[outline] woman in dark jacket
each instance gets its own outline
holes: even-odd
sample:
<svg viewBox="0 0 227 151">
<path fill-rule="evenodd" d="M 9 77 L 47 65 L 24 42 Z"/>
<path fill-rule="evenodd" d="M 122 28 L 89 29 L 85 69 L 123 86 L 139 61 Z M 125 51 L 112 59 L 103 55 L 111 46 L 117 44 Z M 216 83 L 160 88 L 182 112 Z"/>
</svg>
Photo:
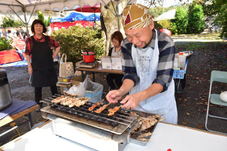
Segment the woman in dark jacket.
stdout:
<svg viewBox="0 0 227 151">
<path fill-rule="evenodd" d="M 121 43 L 123 39 L 123 37 L 120 31 L 118 31 L 114 32 L 111 36 L 111 41 L 113 46 L 109 51 L 109 52 L 108 56 L 113 56 L 122 57 L 121 48 Z M 122 81 L 123 75 L 117 74 L 108 74 L 107 77 L 107 82 L 111 90 L 117 89 L 122 85 Z"/>
<path fill-rule="evenodd" d="M 54 68 L 54 64 L 53 60 L 56 56 L 57 57 L 59 50 L 60 52 L 60 47 L 58 43 L 50 37 L 43 34 L 47 31 L 47 30 L 43 22 L 39 20 L 34 20 L 31 27 L 31 31 L 33 32 L 33 36 L 30 37 L 26 39 L 26 48 L 25 52 L 26 56 L 26 59 L 28 63 L 28 73 L 31 75 L 32 79 L 32 86 L 34 87 L 35 95 L 35 100 L 39 105 L 42 98 L 42 87 L 50 87 L 53 95 L 57 93 L 57 89 L 56 85 L 57 81 L 57 77 L 56 72 Z"/>
</svg>

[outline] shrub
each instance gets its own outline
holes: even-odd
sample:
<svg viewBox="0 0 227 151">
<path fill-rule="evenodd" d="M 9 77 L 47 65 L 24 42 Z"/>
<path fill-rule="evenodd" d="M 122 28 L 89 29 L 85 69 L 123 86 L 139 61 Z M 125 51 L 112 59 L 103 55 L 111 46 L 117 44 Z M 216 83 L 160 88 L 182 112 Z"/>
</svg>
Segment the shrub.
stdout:
<svg viewBox="0 0 227 151">
<path fill-rule="evenodd" d="M 12 17 L 3 17 L 1 27 L 5 28 L 8 27 L 19 27 L 23 25 L 23 23 L 22 22 L 17 20 L 13 20 Z"/>
<path fill-rule="evenodd" d="M 194 3 L 193 4 L 189 6 L 189 10 L 188 14 L 189 14 L 188 18 L 188 22 L 187 31 L 189 33 L 200 33 L 204 30 L 205 26 L 205 22 L 203 9 L 202 5 L 201 5 Z"/>
<path fill-rule="evenodd" d="M 62 53 L 66 53 L 69 61 L 76 62 L 82 59 L 81 52 L 84 51 L 91 51 L 95 52 L 96 56 L 96 58 L 100 58 L 101 54 L 102 56 L 104 52 L 104 40 L 105 39 L 101 38 L 100 31 L 96 30 L 97 29 L 88 28 L 77 26 L 73 26 L 67 29 L 61 29 L 57 31 L 54 32 L 53 35 L 55 38 L 60 44 Z"/>
<path fill-rule="evenodd" d="M 179 34 L 183 34 L 187 33 L 188 19 L 188 11 L 187 9 L 183 7 L 178 7 L 180 8 L 177 8 L 176 12 L 175 19 L 171 21 L 171 28 L 170 28 L 173 33 Z"/>
<path fill-rule="evenodd" d="M 171 29 L 171 22 L 168 20 L 160 20 L 162 21 L 158 21 L 158 23 L 162 28 Z"/>
<path fill-rule="evenodd" d="M 216 23 L 222 27 L 221 35 L 220 36 L 224 38 L 227 38 L 227 4 L 222 4 L 222 6 L 220 6 L 220 9 L 217 16 L 215 22 L 216 20 Z"/>
<path fill-rule="evenodd" d="M 49 15 L 48 19 L 45 19 L 45 18 L 42 12 L 41 11 L 37 11 L 38 19 L 42 21 L 47 28 L 50 24 L 50 20 L 51 18 Z"/>
<path fill-rule="evenodd" d="M 0 39 L 0 51 L 3 50 L 11 49 L 13 47 L 10 45 L 10 41 L 3 37 L 1 38 Z"/>
<path fill-rule="evenodd" d="M 163 28 L 161 24 L 157 21 L 154 21 L 154 23 L 155 29 L 159 29 Z"/>
</svg>

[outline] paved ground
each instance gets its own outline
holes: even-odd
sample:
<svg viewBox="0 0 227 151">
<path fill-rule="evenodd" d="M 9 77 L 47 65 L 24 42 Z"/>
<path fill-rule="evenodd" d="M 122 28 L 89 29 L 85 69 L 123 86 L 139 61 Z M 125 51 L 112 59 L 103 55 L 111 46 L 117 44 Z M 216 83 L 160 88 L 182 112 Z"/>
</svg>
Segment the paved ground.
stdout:
<svg viewBox="0 0 227 151">
<path fill-rule="evenodd" d="M 183 42 L 176 42 L 177 51 L 189 50 L 194 52 L 189 61 L 188 68 L 186 76 L 186 87 L 182 93 L 177 93 L 176 96 L 177 103 L 179 116 L 179 124 L 200 129 L 204 129 L 204 125 L 207 102 L 208 93 L 209 89 L 209 82 L 210 74 L 211 70 L 222 70 L 227 71 L 227 42 Z M 28 81 L 29 77 L 28 76 L 26 67 L 9 67 L 6 68 L 11 88 L 13 99 L 17 100 L 17 99 L 26 101 L 33 99 L 33 88 L 29 85 Z M 0 139 L 0 145 L 16 137 L 17 134 L 22 134 L 28 131 L 28 125 L 25 119 L 21 119 L 16 122 L 19 126 L 19 129 Z M 222 131 L 227 132 L 226 126 L 227 122 L 224 122 L 215 120 L 211 120 L 209 126 L 215 129 Z M 217 107 L 211 110 L 213 112 L 227 116 L 227 109 L 222 107 Z M 34 123 L 38 123 L 43 120 L 39 112 L 34 112 L 32 115 Z M 214 90 L 218 93 L 222 91 L 227 91 L 227 85 L 220 85 L 218 83 Z M 105 90 L 107 90 L 107 86 L 103 75 L 100 74 L 96 76 L 98 81 L 104 85 Z M 44 97 L 50 96 L 50 92 L 48 88 L 43 89 Z M 0 128 L 0 133 L 6 128 L 10 127 Z"/>
</svg>

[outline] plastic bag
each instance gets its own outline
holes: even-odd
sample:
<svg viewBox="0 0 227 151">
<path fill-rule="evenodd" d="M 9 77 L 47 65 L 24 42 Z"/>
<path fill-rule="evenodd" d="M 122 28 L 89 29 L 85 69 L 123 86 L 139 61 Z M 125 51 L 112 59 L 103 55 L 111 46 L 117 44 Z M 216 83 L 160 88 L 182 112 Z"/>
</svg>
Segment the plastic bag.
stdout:
<svg viewBox="0 0 227 151">
<path fill-rule="evenodd" d="M 84 96 L 90 98 L 89 102 L 96 102 L 101 100 L 103 91 L 103 85 L 99 83 L 91 81 L 91 80 L 88 75 L 87 75 L 84 81 L 77 86 L 74 85 L 67 91 L 65 93 L 72 96 Z"/>
<path fill-rule="evenodd" d="M 76 86 L 74 85 L 67 91 L 65 93 L 70 95 L 73 96 L 80 96 L 81 97 L 85 95 L 86 87 L 87 87 L 88 79 L 89 79 L 87 75 L 86 78 L 83 82 Z"/>
<path fill-rule="evenodd" d="M 101 100 L 102 99 L 103 89 L 103 85 L 99 83 L 91 81 L 90 77 L 89 79 L 88 77 L 86 87 L 85 97 L 91 98 L 90 99 L 89 101 L 94 103 Z"/>
</svg>

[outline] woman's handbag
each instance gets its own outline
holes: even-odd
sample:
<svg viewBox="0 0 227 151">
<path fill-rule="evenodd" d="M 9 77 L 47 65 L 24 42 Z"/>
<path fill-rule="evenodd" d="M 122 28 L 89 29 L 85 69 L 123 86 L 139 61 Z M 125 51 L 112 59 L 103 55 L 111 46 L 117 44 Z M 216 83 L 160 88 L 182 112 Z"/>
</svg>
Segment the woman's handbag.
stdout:
<svg viewBox="0 0 227 151">
<path fill-rule="evenodd" d="M 71 62 L 67 62 L 67 55 L 63 53 L 60 60 L 59 69 L 59 77 L 66 78 L 74 75 L 74 70 L 73 63 Z"/>
</svg>

